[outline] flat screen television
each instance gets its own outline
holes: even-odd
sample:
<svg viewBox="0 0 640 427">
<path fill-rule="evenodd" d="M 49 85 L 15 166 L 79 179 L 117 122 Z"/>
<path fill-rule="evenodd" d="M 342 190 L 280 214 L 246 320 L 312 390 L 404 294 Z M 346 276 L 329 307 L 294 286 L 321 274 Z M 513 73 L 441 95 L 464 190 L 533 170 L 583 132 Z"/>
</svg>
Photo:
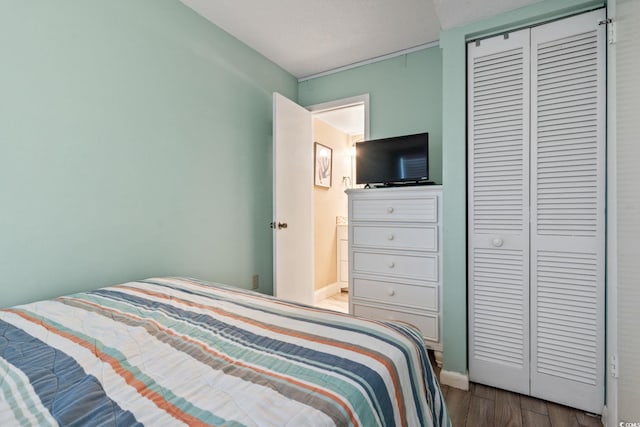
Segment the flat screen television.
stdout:
<svg viewBox="0 0 640 427">
<path fill-rule="evenodd" d="M 356 144 L 356 183 L 372 185 L 393 185 L 426 183 L 429 178 L 428 133 L 421 133 L 410 135 L 400 136 L 361 142 Z"/>
</svg>

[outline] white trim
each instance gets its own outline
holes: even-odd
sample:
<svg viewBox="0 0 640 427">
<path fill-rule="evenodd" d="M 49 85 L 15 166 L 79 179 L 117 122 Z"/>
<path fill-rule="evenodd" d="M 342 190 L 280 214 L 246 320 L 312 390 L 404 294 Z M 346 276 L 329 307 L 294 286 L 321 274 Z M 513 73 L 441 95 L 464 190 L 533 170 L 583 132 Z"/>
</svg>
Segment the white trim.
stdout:
<svg viewBox="0 0 640 427">
<path fill-rule="evenodd" d="M 468 373 L 464 374 L 459 373 L 454 371 L 450 371 L 442 370 L 440 374 L 440 385 L 447 385 L 461 390 L 468 391 L 469 389 L 469 378 Z"/>
<path fill-rule="evenodd" d="M 341 288 L 342 288 L 344 284 L 337 282 L 325 286 L 321 288 L 314 291 L 313 304 L 317 304 L 318 302 L 341 292 Z"/>
<path fill-rule="evenodd" d="M 306 107 L 310 111 L 314 113 L 320 112 L 324 112 L 348 107 L 363 104 L 367 105 L 369 102 L 369 94 L 364 94 L 330 101 L 322 103 L 316 104 Z"/>
<path fill-rule="evenodd" d="M 605 408 L 602 414 L 603 425 L 611 427 L 617 425 L 618 413 L 618 379 L 611 375 L 611 369 L 612 355 L 617 357 L 618 349 L 618 319 L 617 266 L 617 188 L 616 181 L 617 177 L 616 136 L 616 70 L 617 48 L 615 44 L 609 44 L 607 51 L 608 55 L 607 62 L 607 184 L 606 222 L 607 234 L 606 244 L 607 248 L 606 279 L 607 306 L 606 315 L 606 354 L 605 363 L 606 393 Z M 607 7 L 608 18 L 616 19 L 617 13 L 617 1 L 609 1 Z"/>
<path fill-rule="evenodd" d="M 365 140 L 369 138 L 369 125 L 370 95 L 367 93 L 365 94 L 334 100 L 312 105 L 305 107 L 313 115 L 317 113 L 346 108 L 358 105 L 364 105 L 364 132 Z M 313 304 L 316 304 L 320 301 L 338 293 L 340 293 L 345 284 L 340 282 L 336 282 L 314 291 Z M 354 168 L 356 162 L 352 162 L 352 168 L 351 173 L 352 181 L 355 180 L 355 173 Z"/>
<path fill-rule="evenodd" d="M 410 48 L 401 50 L 384 55 L 365 60 L 340 67 L 315 74 L 299 78 L 298 83 L 313 79 L 333 74 L 366 65 L 378 62 L 400 56 L 437 46 L 439 46 L 439 41 L 430 42 Z"/>
</svg>

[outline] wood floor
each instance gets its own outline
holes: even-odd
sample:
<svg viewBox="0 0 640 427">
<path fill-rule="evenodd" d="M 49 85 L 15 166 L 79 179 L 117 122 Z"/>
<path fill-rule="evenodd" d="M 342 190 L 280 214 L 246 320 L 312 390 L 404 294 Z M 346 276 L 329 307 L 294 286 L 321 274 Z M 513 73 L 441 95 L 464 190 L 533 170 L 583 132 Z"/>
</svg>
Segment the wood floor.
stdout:
<svg viewBox="0 0 640 427">
<path fill-rule="evenodd" d="M 594 416 L 572 408 L 483 385 L 471 383 L 469 391 L 464 391 L 444 385 L 441 386 L 452 423 L 453 427 L 602 427 L 600 416 Z M 439 378 L 440 371 L 432 358 L 432 363 Z"/>
<path fill-rule="evenodd" d="M 479 384 L 472 384 L 469 391 L 464 391 L 444 385 L 440 387 L 443 392 L 453 427 L 602 427 L 600 416 L 593 416 L 572 408 Z M 319 302 L 316 306 L 344 312 L 348 312 L 348 294 L 340 293 Z M 439 379 L 440 370 L 435 362 L 432 352 L 430 352 L 431 360 Z"/>
<path fill-rule="evenodd" d="M 578 410 L 553 403 L 486 386 L 472 383 L 469 391 L 464 391 L 446 386 L 441 387 L 444 395 L 453 427 L 513 427 L 602 427 L 600 417 L 590 415 Z"/>
</svg>

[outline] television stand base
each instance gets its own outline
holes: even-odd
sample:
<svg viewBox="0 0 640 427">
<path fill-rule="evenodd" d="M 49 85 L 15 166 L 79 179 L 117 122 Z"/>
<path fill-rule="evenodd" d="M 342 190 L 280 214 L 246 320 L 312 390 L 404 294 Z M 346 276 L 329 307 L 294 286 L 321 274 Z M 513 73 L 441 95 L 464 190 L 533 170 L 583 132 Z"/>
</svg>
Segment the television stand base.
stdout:
<svg viewBox="0 0 640 427">
<path fill-rule="evenodd" d="M 429 185 L 436 185 L 436 183 L 432 181 L 409 181 L 405 182 L 394 182 L 390 183 L 378 184 L 374 185 L 375 188 L 398 187 L 412 186 Z"/>
</svg>

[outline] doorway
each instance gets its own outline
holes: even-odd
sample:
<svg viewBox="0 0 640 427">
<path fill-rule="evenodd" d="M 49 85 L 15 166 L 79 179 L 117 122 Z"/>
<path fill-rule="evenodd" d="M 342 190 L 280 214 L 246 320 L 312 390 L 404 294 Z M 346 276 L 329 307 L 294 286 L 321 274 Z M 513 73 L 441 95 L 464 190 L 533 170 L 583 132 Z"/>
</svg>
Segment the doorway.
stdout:
<svg viewBox="0 0 640 427">
<path fill-rule="evenodd" d="M 313 285 L 314 305 L 339 311 L 348 312 L 348 235 L 347 228 L 348 202 L 345 190 L 355 186 L 355 144 L 366 139 L 368 135 L 366 123 L 366 99 L 350 99 L 309 107 L 312 114 L 314 147 L 316 143 L 331 150 L 332 162 L 330 186 L 314 185 L 313 191 L 314 207 L 314 243 L 314 281 Z"/>
</svg>

